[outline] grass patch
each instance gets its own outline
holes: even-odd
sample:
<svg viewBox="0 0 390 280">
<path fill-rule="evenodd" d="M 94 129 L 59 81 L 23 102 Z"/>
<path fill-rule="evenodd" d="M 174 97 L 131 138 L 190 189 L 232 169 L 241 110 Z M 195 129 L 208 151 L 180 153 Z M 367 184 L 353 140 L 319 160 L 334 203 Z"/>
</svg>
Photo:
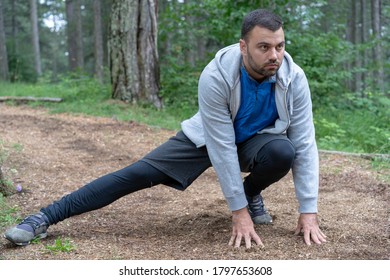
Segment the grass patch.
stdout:
<svg viewBox="0 0 390 280">
<path fill-rule="evenodd" d="M 68 239 L 65 239 L 63 240 L 59 238 L 57 238 L 54 243 L 53 245 L 46 245 L 45 248 L 52 253 L 57 254 L 55 253 L 63 252 L 68 253 L 74 250 L 75 250 L 75 246 L 70 243 L 72 242 Z"/>
<path fill-rule="evenodd" d="M 0 96 L 22 96 L 45 97 L 58 97 L 64 100 L 59 103 L 29 102 L 27 106 L 34 107 L 43 107 L 49 110 L 50 113 L 67 113 L 114 118 L 121 121 L 133 121 L 146 124 L 152 126 L 168 129 L 176 130 L 180 128 L 180 122 L 184 119 L 190 116 L 190 113 L 186 114 L 181 113 L 173 109 L 172 106 L 159 110 L 151 106 L 144 105 L 142 106 L 137 106 L 120 101 L 111 99 L 110 85 L 101 85 L 91 78 L 73 80 L 67 79 L 58 84 L 41 83 L 37 84 L 27 84 L 19 83 L 15 84 L 7 83 L 0 83 Z M 16 102 L 7 102 L 11 105 Z"/>
<path fill-rule="evenodd" d="M 2 231 L 9 226 L 14 224 L 20 221 L 20 220 L 21 219 L 16 216 L 17 210 L 15 207 L 12 207 L 8 205 L 5 197 L 0 193 L 0 227 Z"/>
<path fill-rule="evenodd" d="M 378 179 L 382 180 L 385 182 L 390 184 L 390 161 L 378 158 L 371 161 L 371 165 L 378 175 Z"/>
</svg>

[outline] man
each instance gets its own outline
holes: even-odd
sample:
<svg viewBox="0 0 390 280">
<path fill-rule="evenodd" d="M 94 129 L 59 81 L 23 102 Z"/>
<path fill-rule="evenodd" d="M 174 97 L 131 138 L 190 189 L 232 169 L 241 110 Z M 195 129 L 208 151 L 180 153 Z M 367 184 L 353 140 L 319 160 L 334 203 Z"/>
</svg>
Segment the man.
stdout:
<svg viewBox="0 0 390 280">
<path fill-rule="evenodd" d="M 212 165 L 215 170 L 228 206 L 232 213 L 233 228 L 229 245 L 239 248 L 243 242 L 250 249 L 252 240 L 258 245 L 264 245 L 254 228 L 254 224 L 272 224 L 272 218 L 264 205 L 261 191 L 282 178 L 292 169 L 300 214 L 295 234 L 303 233 L 305 243 L 310 245 L 312 241 L 317 244 L 325 243 L 326 237 L 320 229 L 317 219 L 318 175 L 318 155 L 312 118 L 310 91 L 304 72 L 293 61 L 289 54 L 285 53 L 285 41 L 281 18 L 265 10 L 255 10 L 244 18 L 239 44 L 233 45 L 220 50 L 201 74 L 198 91 L 199 105 L 199 112 L 190 119 L 182 122 L 182 131 L 148 154 L 144 158 L 121 170 L 101 177 L 46 207 L 37 214 L 29 216 L 18 225 L 5 232 L 5 238 L 18 245 L 28 245 L 32 239 L 46 237 L 48 227 L 70 217 L 106 206 L 124 195 L 159 184 L 164 184 L 183 190 L 208 168 Z M 243 180 L 241 176 L 242 171 L 250 174 Z"/>
</svg>

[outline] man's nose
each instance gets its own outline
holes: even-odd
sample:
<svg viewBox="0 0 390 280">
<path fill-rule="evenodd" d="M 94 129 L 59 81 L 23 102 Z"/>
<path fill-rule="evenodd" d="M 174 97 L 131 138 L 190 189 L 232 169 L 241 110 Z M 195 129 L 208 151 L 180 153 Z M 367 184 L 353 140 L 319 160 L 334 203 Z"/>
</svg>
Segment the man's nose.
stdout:
<svg viewBox="0 0 390 280">
<path fill-rule="evenodd" d="M 271 61 L 276 61 L 278 57 L 277 54 L 277 52 L 275 48 L 271 48 L 270 50 L 269 59 Z"/>
</svg>

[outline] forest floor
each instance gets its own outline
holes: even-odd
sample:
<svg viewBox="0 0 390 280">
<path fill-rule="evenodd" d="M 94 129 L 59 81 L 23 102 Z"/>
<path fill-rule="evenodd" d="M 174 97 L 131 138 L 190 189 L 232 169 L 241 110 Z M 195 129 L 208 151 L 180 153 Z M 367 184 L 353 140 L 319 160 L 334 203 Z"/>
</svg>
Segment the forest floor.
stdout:
<svg viewBox="0 0 390 280">
<path fill-rule="evenodd" d="M 221 192 L 214 172 L 211 167 L 184 192 L 177 191 L 164 186 L 158 186 L 126 196 L 101 209 L 70 218 L 49 228 L 47 238 L 25 247 L 14 246 L 4 238 L 0 238 L 0 260 L 98 260 L 156 259 L 161 260 L 173 259 L 186 260 L 232 260 L 236 259 L 301 260 L 315 259 L 326 260 L 348 259 L 357 260 L 389 260 L 390 235 L 389 222 L 389 170 L 373 168 L 370 161 L 357 157 L 320 153 L 320 166 L 319 220 L 322 229 L 327 236 L 327 244 L 306 246 L 302 237 L 293 234 L 298 219 L 297 206 L 291 174 L 269 188 L 264 193 L 265 203 L 274 219 L 274 224 L 255 226 L 264 244 L 265 248 L 233 249 L 227 245 L 231 232 L 231 216 Z M 0 139 L 11 152 L 2 170 L 24 188 L 7 199 L 10 205 L 17 208 L 20 217 L 37 212 L 42 207 L 98 177 L 126 166 L 139 159 L 150 150 L 175 134 L 175 132 L 129 122 L 121 122 L 108 118 L 86 117 L 62 114 L 52 115 L 41 109 L 33 109 L 23 106 L 12 107 L 0 103 Z M 56 240 L 67 241 L 72 250 L 68 252 L 56 252 L 47 248 L 54 245 Z"/>
</svg>

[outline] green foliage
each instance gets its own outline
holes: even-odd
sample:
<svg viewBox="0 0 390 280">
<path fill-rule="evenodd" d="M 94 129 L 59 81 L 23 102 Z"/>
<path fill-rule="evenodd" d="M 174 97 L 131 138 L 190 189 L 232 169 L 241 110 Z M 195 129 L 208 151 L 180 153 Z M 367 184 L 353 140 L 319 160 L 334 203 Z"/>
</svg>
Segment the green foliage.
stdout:
<svg viewBox="0 0 390 280">
<path fill-rule="evenodd" d="M 390 105 L 390 99 L 381 93 L 368 93 L 366 98 L 362 98 L 352 94 L 347 94 L 344 96 L 329 98 L 326 105 L 318 108 L 315 112 L 315 120 L 317 137 L 320 148 L 327 149 L 355 152 L 390 154 L 390 132 L 389 128 L 390 118 L 390 112 L 388 109 Z"/>
<path fill-rule="evenodd" d="M 242 20 L 245 15 L 250 11 L 257 8 L 269 8 L 281 13 L 285 12 L 284 7 L 290 2 L 286 0 L 243 0 L 235 1 L 213 0 L 207 0 L 201 1 L 189 0 L 179 4 L 177 1 L 165 1 L 163 8 L 159 13 L 158 21 L 159 29 L 159 51 L 162 64 L 174 62 L 183 65 L 187 63 L 186 59 L 189 51 L 196 49 L 198 42 L 202 42 L 207 46 L 205 56 L 199 55 L 195 63 L 198 67 L 208 62 L 220 48 L 239 42 L 240 37 Z"/>
<path fill-rule="evenodd" d="M 377 172 L 379 179 L 381 179 L 385 182 L 386 182 L 390 183 L 390 159 L 376 158 L 375 159 L 371 161 L 371 165 L 374 170 L 378 171 L 380 172 Z"/>
<path fill-rule="evenodd" d="M 37 81 L 37 76 L 33 67 L 31 63 L 26 55 L 14 54 L 10 53 L 8 56 L 9 71 L 10 81 L 15 82 L 20 82 L 20 81 L 32 83 Z"/>
<path fill-rule="evenodd" d="M 7 196 L 8 196 L 14 193 L 14 186 L 13 182 L 9 179 L 2 178 L 1 180 L 0 178 L 0 194 Z"/>
<path fill-rule="evenodd" d="M 3 194 L 0 193 L 0 229 L 3 229 L 13 224 L 17 223 L 20 219 L 16 218 L 16 215 L 17 209 L 8 205 L 6 200 Z"/>
<path fill-rule="evenodd" d="M 192 68 L 188 65 L 183 66 L 173 63 L 168 64 L 170 65 L 166 65 L 161 68 L 162 77 L 160 95 L 163 97 L 166 111 L 171 112 L 176 115 L 179 119 L 183 120 L 193 115 L 197 110 L 198 103 L 197 94 L 197 85 L 200 74 L 200 70 Z"/>
<path fill-rule="evenodd" d="M 347 42 L 343 41 L 333 34 L 329 33 L 319 36 L 315 34 L 308 34 L 305 36 L 300 36 L 295 30 L 288 33 L 287 37 L 292 39 L 287 39 L 288 44 L 287 51 L 292 55 L 295 62 L 302 67 L 309 81 L 315 106 L 323 104 L 324 97 L 334 96 L 338 96 L 346 90 L 344 85 L 347 78 L 349 78 L 351 73 L 344 69 L 343 66 L 350 58 L 353 53 L 348 51 L 351 46 Z M 338 56 L 334 53 L 344 53 L 346 55 Z"/>
<path fill-rule="evenodd" d="M 55 253 L 63 252 L 68 253 L 74 250 L 75 250 L 75 247 L 72 243 L 71 245 L 71 241 L 68 239 L 63 240 L 59 238 L 57 238 L 54 243 L 53 245 L 46 245 L 45 248 L 52 253 L 57 254 Z"/>
<path fill-rule="evenodd" d="M 5 148 L 4 143 L 0 138 L 0 166 L 2 165 L 7 158 L 9 153 L 7 149 Z"/>
<path fill-rule="evenodd" d="M 32 52 L 31 39 L 31 26 L 29 12 L 29 5 L 24 1 L 17 1 L 3 0 L 3 9 L 4 23 L 6 31 L 6 44 L 8 59 L 9 76 L 11 81 L 16 82 L 22 81 L 29 82 L 36 82 L 37 78 L 34 69 L 34 60 Z M 7 26 L 9 27 L 7 31 Z"/>
</svg>

